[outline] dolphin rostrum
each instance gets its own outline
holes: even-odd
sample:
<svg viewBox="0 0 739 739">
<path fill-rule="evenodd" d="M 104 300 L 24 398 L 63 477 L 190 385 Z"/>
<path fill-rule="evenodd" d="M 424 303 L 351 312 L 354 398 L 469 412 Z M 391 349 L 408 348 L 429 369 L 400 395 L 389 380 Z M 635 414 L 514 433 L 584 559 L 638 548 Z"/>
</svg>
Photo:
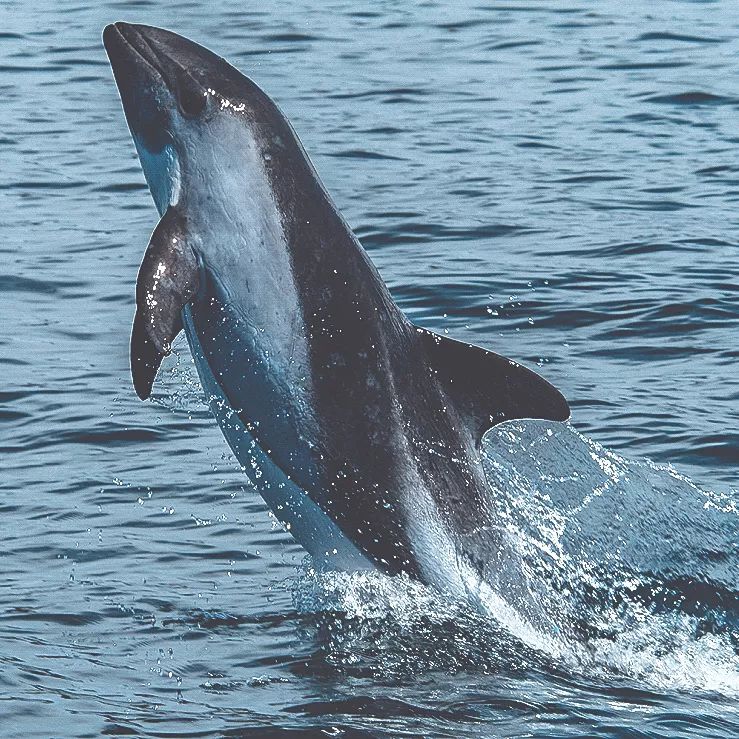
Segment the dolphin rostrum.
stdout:
<svg viewBox="0 0 739 739">
<path fill-rule="evenodd" d="M 415 327 L 399 309 L 372 263 L 327 193 L 293 129 L 272 100 L 257 85 L 213 52 L 167 30 L 119 22 L 105 28 L 104 41 L 143 170 L 161 218 L 151 237 L 138 275 L 130 360 L 134 386 L 141 399 L 149 397 L 157 370 L 183 327 L 205 392 L 231 449 L 271 509 L 320 565 L 341 569 L 379 569 L 393 575 L 402 572 L 447 591 L 469 595 L 478 579 L 488 577 L 502 557 L 478 450 L 485 430 L 508 419 L 533 418 L 564 421 L 570 410 L 561 393 L 534 372 L 492 352 Z"/>
</svg>

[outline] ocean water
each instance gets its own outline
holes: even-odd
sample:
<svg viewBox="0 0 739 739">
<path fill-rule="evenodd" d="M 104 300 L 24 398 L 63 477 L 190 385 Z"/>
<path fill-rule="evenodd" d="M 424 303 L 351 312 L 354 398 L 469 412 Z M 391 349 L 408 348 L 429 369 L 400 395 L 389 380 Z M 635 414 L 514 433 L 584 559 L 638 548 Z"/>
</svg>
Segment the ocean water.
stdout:
<svg viewBox="0 0 739 739">
<path fill-rule="evenodd" d="M 739 737 L 739 126 L 739 8 L 730 2 L 418 2 L 328 3 L 0 1 L 0 366 L 0 732 L 1 736 L 494 737 Z M 215 49 L 258 82 L 288 114 L 327 186 L 405 311 L 422 326 L 499 351 L 534 367 L 562 390 L 574 409 L 571 424 L 515 423 L 490 431 L 484 448 L 492 501 L 513 555 L 493 586 L 503 596 L 494 619 L 482 617 L 405 578 L 317 573 L 246 482 L 207 409 L 184 342 L 164 367 L 151 403 L 138 402 L 128 374 L 128 341 L 137 268 L 157 218 L 130 140 L 100 38 L 103 25 L 117 19 L 169 27 Z"/>
</svg>

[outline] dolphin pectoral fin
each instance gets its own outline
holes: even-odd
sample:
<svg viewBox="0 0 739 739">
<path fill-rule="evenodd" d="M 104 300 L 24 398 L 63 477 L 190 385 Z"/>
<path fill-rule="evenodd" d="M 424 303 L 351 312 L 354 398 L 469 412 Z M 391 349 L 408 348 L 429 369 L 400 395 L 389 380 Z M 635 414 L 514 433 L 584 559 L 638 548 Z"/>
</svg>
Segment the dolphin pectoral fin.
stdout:
<svg viewBox="0 0 739 739">
<path fill-rule="evenodd" d="M 169 206 L 153 233 L 139 270 L 136 287 L 136 312 L 132 329 L 130 349 L 130 360 L 133 383 L 138 396 L 143 400 L 149 397 L 155 377 L 164 357 L 170 354 L 172 342 L 182 328 L 181 310 L 194 298 L 199 286 L 198 262 L 194 251 L 188 243 L 185 220 L 174 206 Z"/>
<path fill-rule="evenodd" d="M 423 346 L 429 368 L 461 416 L 469 425 L 477 445 L 490 427 L 510 419 L 525 418 L 565 421 L 570 417 L 569 405 L 561 393 L 552 385 L 537 374 L 512 360 L 479 347 L 444 337 L 424 329 L 416 328 L 417 334 Z"/>
</svg>

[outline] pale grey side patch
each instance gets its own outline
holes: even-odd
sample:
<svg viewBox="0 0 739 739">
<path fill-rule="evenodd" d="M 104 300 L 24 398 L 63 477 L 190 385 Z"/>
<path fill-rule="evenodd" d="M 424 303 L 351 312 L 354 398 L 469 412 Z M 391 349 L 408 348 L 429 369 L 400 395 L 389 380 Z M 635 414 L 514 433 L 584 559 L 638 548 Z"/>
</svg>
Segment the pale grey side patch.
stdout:
<svg viewBox="0 0 739 739">
<path fill-rule="evenodd" d="M 559 657 L 562 651 L 562 645 L 554 636 L 533 623 L 500 593 L 496 592 L 471 563 L 459 546 L 456 536 L 442 517 L 438 506 L 415 464 L 411 461 L 414 457 L 407 438 L 403 436 L 397 440 L 404 450 L 403 457 L 410 461 L 404 475 L 406 495 L 402 500 L 406 521 L 408 536 L 425 582 L 451 597 L 472 603 L 481 614 L 491 617 L 522 642 L 544 653 Z"/>
<path fill-rule="evenodd" d="M 183 146 L 183 175 L 180 205 L 187 213 L 191 229 L 196 230 L 202 245 L 202 258 L 230 309 L 239 314 L 243 345 L 251 347 L 270 369 L 270 380 L 308 438 L 314 423 L 310 399 L 311 367 L 298 290 L 294 280 L 290 251 L 283 226 L 283 215 L 276 200 L 259 145 L 247 119 L 243 115 L 223 113 L 193 135 L 181 138 Z"/>
<path fill-rule="evenodd" d="M 531 621 L 502 594 L 495 591 L 463 554 L 441 517 L 436 502 L 415 470 L 410 476 L 412 494 L 404 500 L 409 538 L 425 581 L 449 596 L 472 603 L 481 614 L 490 617 L 525 644 L 543 653 L 559 658 L 563 653 L 563 644 L 555 635 Z"/>
</svg>

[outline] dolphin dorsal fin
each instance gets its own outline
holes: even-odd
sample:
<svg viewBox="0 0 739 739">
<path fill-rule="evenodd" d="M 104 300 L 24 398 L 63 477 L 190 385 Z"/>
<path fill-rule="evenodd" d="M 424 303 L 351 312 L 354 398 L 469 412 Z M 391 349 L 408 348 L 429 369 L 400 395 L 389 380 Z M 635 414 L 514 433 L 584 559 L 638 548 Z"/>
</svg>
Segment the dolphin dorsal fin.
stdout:
<svg viewBox="0 0 739 739">
<path fill-rule="evenodd" d="M 148 399 L 157 372 L 164 357 L 170 354 L 172 343 L 182 327 L 181 311 L 186 304 L 190 302 L 198 290 L 199 282 L 198 261 L 194 252 L 188 244 L 185 219 L 174 206 L 169 206 L 153 232 L 138 273 L 136 288 L 136 312 L 131 333 L 130 356 L 131 372 L 135 390 L 141 399 Z"/>
<path fill-rule="evenodd" d="M 428 366 L 464 421 L 468 423 L 476 445 L 480 443 L 483 435 L 489 428 L 506 420 L 525 418 L 565 421 L 570 417 L 569 405 L 561 393 L 551 384 L 534 372 L 507 358 L 477 346 L 451 339 L 421 328 L 415 328 L 425 352 Z"/>
</svg>

